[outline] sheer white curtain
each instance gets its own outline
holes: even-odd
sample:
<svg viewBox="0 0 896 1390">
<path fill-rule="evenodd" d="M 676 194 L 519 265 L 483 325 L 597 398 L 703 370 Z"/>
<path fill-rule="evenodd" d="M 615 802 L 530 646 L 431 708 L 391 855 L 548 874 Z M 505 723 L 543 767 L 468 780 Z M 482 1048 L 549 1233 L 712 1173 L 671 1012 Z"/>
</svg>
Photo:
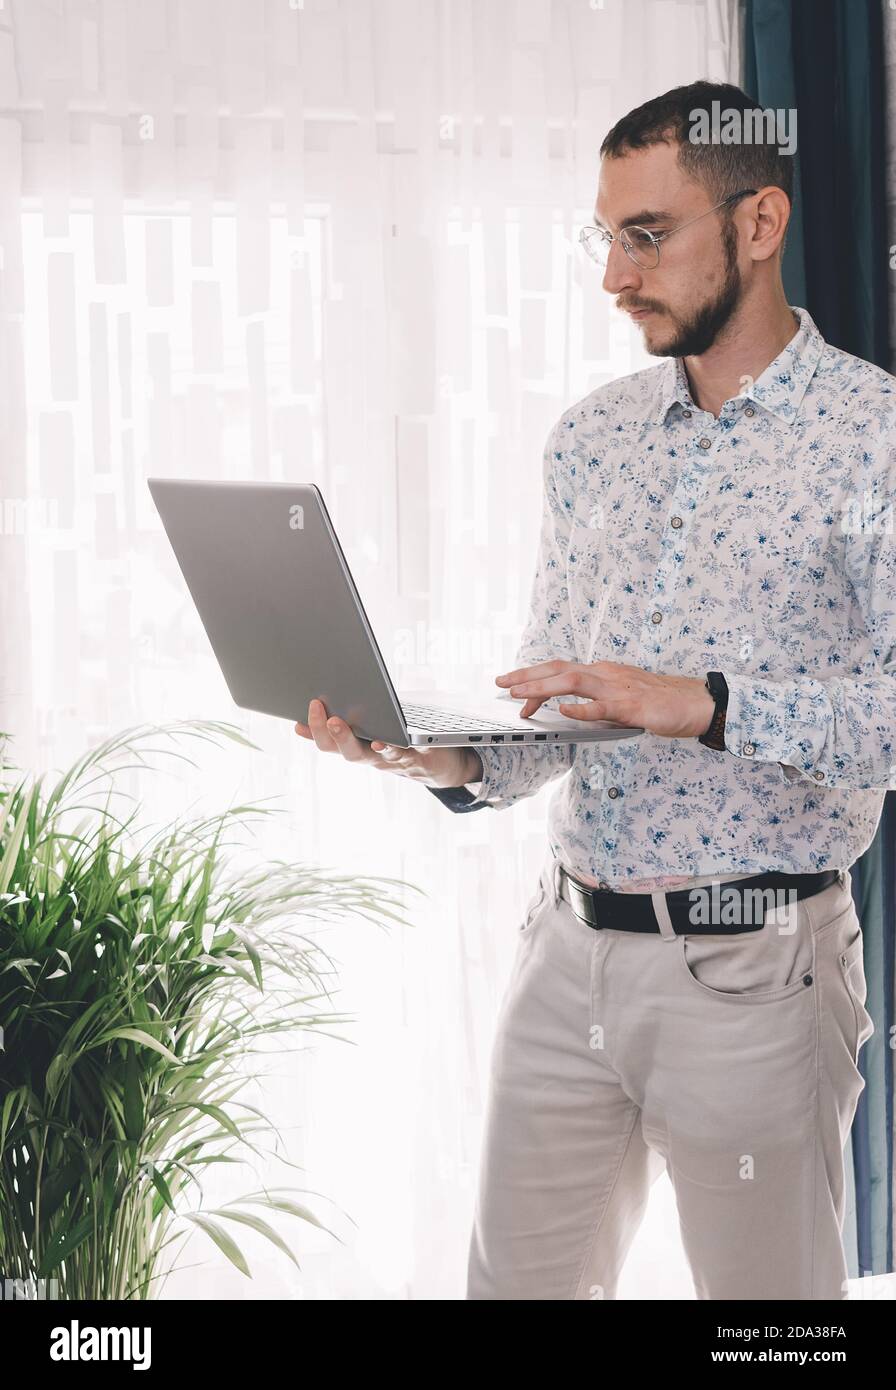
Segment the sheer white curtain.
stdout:
<svg viewBox="0 0 896 1390">
<path fill-rule="evenodd" d="M 200 1237 L 167 1292 L 177 1297 L 454 1298 L 461 1296 L 493 1024 L 515 944 L 515 928 L 544 853 L 547 792 L 507 812 L 454 818 L 423 790 L 316 755 L 285 723 L 249 715 L 232 706 L 145 489 L 147 475 L 315 480 L 325 495 L 394 678 L 406 688 L 486 685 L 512 660 L 534 566 L 544 435 L 562 409 L 598 384 L 647 362 L 574 240 L 593 211 L 600 139 L 614 119 L 649 96 L 698 77 L 737 78 L 735 0 L 192 0 L 8 0 L 0 12 L 0 467 L 0 718 L 22 767 L 57 767 L 126 724 L 201 716 L 236 721 L 263 751 L 209 755 L 197 772 L 140 782 L 148 818 L 165 819 L 193 803 L 280 796 L 284 815 L 255 839 L 258 852 L 413 881 L 429 896 L 408 898 L 415 925 L 385 935 L 367 924 L 341 928 L 328 943 L 341 962 L 340 1007 L 357 1015 L 346 1037 L 275 1055 L 260 1097 L 304 1173 L 262 1172 L 326 1194 L 317 1211 L 342 1239 L 292 1225 L 302 1269 L 248 1241 L 257 1278 L 246 1282 Z M 625 1278 L 629 1297 L 690 1297 L 668 1195 L 660 1185 Z M 228 1176 L 209 1199 L 246 1188 Z"/>
</svg>

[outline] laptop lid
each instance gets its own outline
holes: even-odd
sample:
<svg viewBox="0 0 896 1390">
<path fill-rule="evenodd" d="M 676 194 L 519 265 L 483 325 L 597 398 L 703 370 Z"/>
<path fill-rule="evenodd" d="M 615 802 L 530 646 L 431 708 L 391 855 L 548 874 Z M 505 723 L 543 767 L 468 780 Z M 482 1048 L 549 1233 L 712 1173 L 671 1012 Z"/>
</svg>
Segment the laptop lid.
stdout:
<svg viewBox="0 0 896 1390">
<path fill-rule="evenodd" d="M 321 698 L 329 712 L 345 719 L 359 737 L 407 745 L 406 720 L 319 491 L 315 484 L 251 483 L 149 478 L 149 489 L 233 700 L 240 707 L 305 723 L 311 698 Z"/>
</svg>

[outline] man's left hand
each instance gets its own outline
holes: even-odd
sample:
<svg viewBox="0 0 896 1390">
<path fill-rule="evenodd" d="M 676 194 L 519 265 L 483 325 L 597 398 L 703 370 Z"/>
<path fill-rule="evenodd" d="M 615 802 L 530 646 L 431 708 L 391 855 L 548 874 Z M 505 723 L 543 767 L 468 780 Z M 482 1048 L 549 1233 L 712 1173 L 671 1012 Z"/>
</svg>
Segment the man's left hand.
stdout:
<svg viewBox="0 0 896 1390">
<path fill-rule="evenodd" d="M 525 697 L 521 718 L 530 718 L 548 698 L 569 695 L 587 698 L 588 703 L 559 704 L 559 712 L 570 718 L 585 721 L 608 720 L 631 727 L 642 727 L 649 732 L 663 737 L 678 738 L 698 737 L 707 731 L 714 714 L 714 702 L 705 684 L 705 679 L 653 673 L 631 665 L 603 661 L 587 665 L 555 660 L 515 670 L 496 678 L 496 684 L 509 690 L 511 697 Z"/>
</svg>

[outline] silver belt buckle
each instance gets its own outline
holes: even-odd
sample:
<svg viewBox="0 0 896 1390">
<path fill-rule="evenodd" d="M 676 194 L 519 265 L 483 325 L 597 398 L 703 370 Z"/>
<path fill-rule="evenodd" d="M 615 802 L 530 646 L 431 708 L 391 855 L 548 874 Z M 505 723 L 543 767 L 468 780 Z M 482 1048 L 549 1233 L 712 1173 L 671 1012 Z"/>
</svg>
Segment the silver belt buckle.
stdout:
<svg viewBox="0 0 896 1390">
<path fill-rule="evenodd" d="M 594 919 L 594 904 L 590 892 L 581 885 L 563 869 L 564 878 L 568 886 L 570 898 L 570 904 L 576 916 L 592 929 L 599 929 L 599 925 Z"/>
</svg>

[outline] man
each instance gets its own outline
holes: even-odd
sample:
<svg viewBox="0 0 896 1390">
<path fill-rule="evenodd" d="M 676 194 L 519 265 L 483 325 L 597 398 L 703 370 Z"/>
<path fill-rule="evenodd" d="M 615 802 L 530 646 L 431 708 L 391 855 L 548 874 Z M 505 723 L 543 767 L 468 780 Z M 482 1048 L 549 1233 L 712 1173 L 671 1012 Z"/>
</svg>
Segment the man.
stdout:
<svg viewBox="0 0 896 1390">
<path fill-rule="evenodd" d="M 888 374 L 826 344 L 806 311 L 787 306 L 780 263 L 790 207 L 792 157 L 772 145 L 693 142 L 694 113 L 751 108 L 739 88 L 698 82 L 648 102 L 619 121 L 603 141 L 595 227 L 584 234 L 587 248 L 605 265 L 603 286 L 640 327 L 648 351 L 668 361 L 593 391 L 559 418 L 545 446 L 543 524 L 530 613 L 515 670 L 497 678 L 529 715 L 546 701 L 581 721 L 609 718 L 647 731 L 617 743 L 426 751 L 363 744 L 315 703 L 298 731 L 325 750 L 421 781 L 455 811 L 506 807 L 563 776 L 550 807 L 550 854 L 525 922 L 497 1030 L 468 1288 L 469 1299 L 610 1299 L 656 1174 L 669 1171 L 698 1298 L 711 1299 L 844 1299 L 844 1146 L 863 1084 L 858 1053 L 872 1029 L 848 869 L 874 838 L 896 751 L 896 568 L 887 520 L 893 479 L 894 391 Z"/>
</svg>

